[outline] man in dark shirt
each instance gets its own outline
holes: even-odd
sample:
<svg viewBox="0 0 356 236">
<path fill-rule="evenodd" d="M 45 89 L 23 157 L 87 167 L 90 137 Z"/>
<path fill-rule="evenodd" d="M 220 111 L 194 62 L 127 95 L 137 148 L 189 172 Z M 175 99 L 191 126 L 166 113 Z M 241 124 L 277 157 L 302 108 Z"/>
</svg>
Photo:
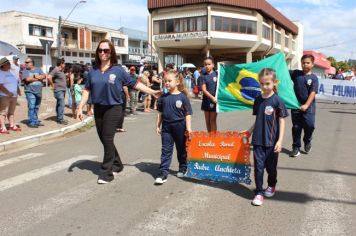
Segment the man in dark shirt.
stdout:
<svg viewBox="0 0 356 236">
<path fill-rule="evenodd" d="M 62 58 L 57 61 L 57 67 L 54 68 L 51 72 L 48 78 L 51 86 L 54 90 L 54 97 L 55 97 L 57 101 L 56 106 L 57 119 L 57 123 L 61 124 L 66 125 L 68 124 L 68 120 L 64 120 L 64 110 L 65 102 L 64 102 L 67 84 L 66 83 L 66 76 L 64 72 L 65 66 L 65 60 Z"/>
</svg>

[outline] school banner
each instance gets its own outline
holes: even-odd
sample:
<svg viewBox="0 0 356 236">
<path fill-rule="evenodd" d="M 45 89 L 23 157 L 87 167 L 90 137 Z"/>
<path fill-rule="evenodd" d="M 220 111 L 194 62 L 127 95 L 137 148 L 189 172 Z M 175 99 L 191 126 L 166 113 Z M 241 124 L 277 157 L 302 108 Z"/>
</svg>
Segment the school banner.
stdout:
<svg viewBox="0 0 356 236">
<path fill-rule="evenodd" d="M 236 132 L 218 132 L 214 133 L 200 132 L 192 132 L 190 136 L 190 140 L 187 145 L 188 163 L 187 177 L 202 180 L 206 180 L 218 182 L 239 183 L 251 184 L 250 174 L 251 170 L 250 161 L 250 147 L 247 135 L 248 134 Z"/>
<path fill-rule="evenodd" d="M 319 84 L 318 93 L 315 98 L 322 100 L 337 101 L 345 103 L 356 103 L 356 81 L 341 80 L 325 79 L 319 79 Z"/>
<path fill-rule="evenodd" d="M 217 108 L 217 112 L 227 112 L 231 111 L 252 109 L 255 97 L 261 94 L 261 91 L 258 78 L 258 73 L 264 68 L 271 68 L 276 71 L 278 83 L 278 94 L 284 102 L 287 108 L 292 108 L 299 109 L 300 106 L 295 95 L 292 82 L 286 62 L 284 54 L 281 52 L 257 62 L 242 64 L 225 64 L 219 63 L 218 68 L 218 83 L 216 96 L 218 101 Z"/>
</svg>

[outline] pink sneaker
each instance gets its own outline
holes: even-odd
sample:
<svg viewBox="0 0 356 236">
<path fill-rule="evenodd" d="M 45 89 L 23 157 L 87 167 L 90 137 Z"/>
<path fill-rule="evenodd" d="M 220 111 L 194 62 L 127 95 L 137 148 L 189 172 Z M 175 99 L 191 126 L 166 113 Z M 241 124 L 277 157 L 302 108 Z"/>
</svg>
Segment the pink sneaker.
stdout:
<svg viewBox="0 0 356 236">
<path fill-rule="evenodd" d="M 272 187 L 268 186 L 264 192 L 264 196 L 268 198 L 270 198 L 274 196 L 275 194 L 275 187 Z"/>
<path fill-rule="evenodd" d="M 261 206 L 263 204 L 264 198 L 262 195 L 256 195 L 251 203 L 253 204 L 251 205 L 257 206 Z"/>
</svg>

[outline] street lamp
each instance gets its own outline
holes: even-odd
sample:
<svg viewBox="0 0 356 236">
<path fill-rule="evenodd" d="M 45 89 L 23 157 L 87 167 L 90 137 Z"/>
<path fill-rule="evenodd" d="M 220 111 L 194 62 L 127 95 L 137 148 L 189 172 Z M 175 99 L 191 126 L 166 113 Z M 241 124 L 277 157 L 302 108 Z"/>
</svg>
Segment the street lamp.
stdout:
<svg viewBox="0 0 356 236">
<path fill-rule="evenodd" d="M 63 17 L 59 16 L 58 27 L 57 44 L 57 58 L 60 58 L 61 56 L 61 36 L 62 24 L 64 24 L 72 13 L 77 6 L 81 3 L 85 3 L 88 1 L 84 0 L 81 0 L 76 3 L 62 23 L 62 18 Z"/>
</svg>

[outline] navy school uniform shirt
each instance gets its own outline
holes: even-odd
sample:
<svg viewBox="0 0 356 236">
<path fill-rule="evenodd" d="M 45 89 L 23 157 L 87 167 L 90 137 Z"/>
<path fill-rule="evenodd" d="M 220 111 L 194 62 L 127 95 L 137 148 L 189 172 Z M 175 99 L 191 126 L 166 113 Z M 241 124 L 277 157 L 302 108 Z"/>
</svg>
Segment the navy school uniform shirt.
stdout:
<svg viewBox="0 0 356 236">
<path fill-rule="evenodd" d="M 119 105 L 123 103 L 121 95 L 123 90 L 123 86 L 127 86 L 133 89 L 136 85 L 137 81 L 130 77 L 128 73 L 119 65 L 113 66 L 103 73 L 96 67 L 89 71 L 88 78 L 86 82 L 85 88 L 91 91 L 90 96 L 93 104 L 108 105 Z"/>
<path fill-rule="evenodd" d="M 168 93 L 163 95 L 158 99 L 157 105 L 158 111 L 162 113 L 162 121 L 165 123 L 171 123 L 179 121 L 183 121 L 187 115 L 192 115 L 192 108 L 190 102 L 188 98 L 184 93 L 174 94 Z"/>
<path fill-rule="evenodd" d="M 295 70 L 291 72 L 291 77 L 293 81 L 294 85 L 294 89 L 296 96 L 298 100 L 301 105 L 305 104 L 308 98 L 312 91 L 313 92 L 318 93 L 318 79 L 316 75 L 314 74 L 310 74 L 306 75 L 303 71 L 299 70 Z M 311 105 L 306 112 L 309 113 L 315 113 L 315 99 L 314 99 Z"/>
<path fill-rule="evenodd" d="M 206 86 L 207 91 L 213 96 L 215 96 L 217 85 L 217 78 L 218 76 L 216 71 L 211 72 L 213 73 L 203 75 L 202 78 L 202 84 L 205 84 Z M 207 97 L 203 96 L 203 99 L 208 99 Z"/>
<path fill-rule="evenodd" d="M 256 117 L 255 126 L 253 133 L 251 145 L 256 145 L 268 147 L 273 147 L 278 140 L 279 136 L 279 117 L 283 118 L 288 116 L 288 113 L 286 109 L 285 105 L 281 99 L 278 95 L 275 94 L 270 97 L 265 99 L 261 95 L 255 98 L 253 109 L 253 113 Z"/>
</svg>

